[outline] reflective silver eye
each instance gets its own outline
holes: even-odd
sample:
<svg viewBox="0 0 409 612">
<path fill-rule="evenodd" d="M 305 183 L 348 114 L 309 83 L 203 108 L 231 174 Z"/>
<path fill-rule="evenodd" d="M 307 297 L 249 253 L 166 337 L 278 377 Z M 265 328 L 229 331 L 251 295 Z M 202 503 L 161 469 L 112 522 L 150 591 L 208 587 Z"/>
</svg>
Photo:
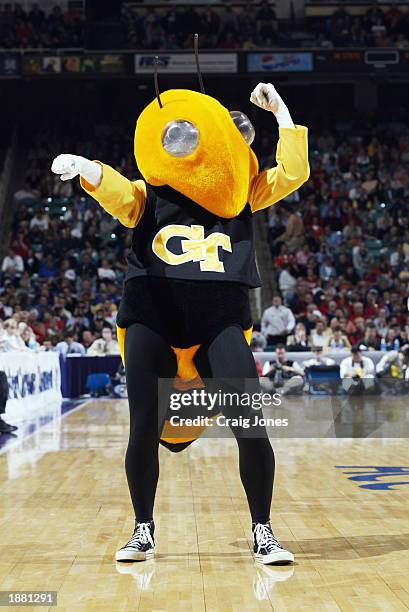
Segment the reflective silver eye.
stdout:
<svg viewBox="0 0 409 612">
<path fill-rule="evenodd" d="M 254 140 L 255 136 L 255 130 L 249 118 L 243 113 L 239 111 L 230 111 L 230 115 L 237 128 L 238 128 L 244 139 L 248 145 L 251 145 Z"/>
<path fill-rule="evenodd" d="M 199 133 L 196 127 L 191 123 L 185 120 L 176 120 L 167 124 L 164 129 L 162 135 L 162 145 L 169 154 L 175 157 L 184 157 L 189 155 L 194 152 L 198 145 L 199 139 Z"/>
</svg>

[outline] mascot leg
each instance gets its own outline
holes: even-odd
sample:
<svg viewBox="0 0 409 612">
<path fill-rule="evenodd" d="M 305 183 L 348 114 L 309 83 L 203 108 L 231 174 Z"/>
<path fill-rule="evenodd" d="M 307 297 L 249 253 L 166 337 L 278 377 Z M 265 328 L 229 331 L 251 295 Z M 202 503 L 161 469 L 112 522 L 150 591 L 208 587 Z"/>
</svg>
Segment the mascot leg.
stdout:
<svg viewBox="0 0 409 612">
<path fill-rule="evenodd" d="M 164 414 L 158 403 L 158 386 L 160 378 L 171 379 L 176 375 L 177 365 L 175 356 L 173 351 L 160 335 L 141 324 L 133 324 L 127 330 L 125 338 L 125 355 L 127 387 L 130 412 L 130 435 L 125 460 L 126 473 L 137 522 L 146 522 L 152 520 L 154 501 L 159 473 L 158 450 L 160 432 Z"/>
<path fill-rule="evenodd" d="M 252 379 L 252 391 L 259 392 L 258 375 L 252 353 L 244 337 L 242 329 L 238 326 L 230 326 L 225 328 L 217 334 L 210 343 L 202 345 L 195 356 L 194 361 L 201 377 L 215 379 L 215 386 L 223 386 L 223 390 L 227 392 L 244 390 L 246 380 Z M 265 428 L 259 426 L 251 430 L 240 427 L 230 427 L 237 441 L 239 450 L 239 466 L 242 483 L 245 490 L 253 523 L 267 523 L 269 519 L 274 477 L 275 465 L 274 453 Z M 246 416 L 247 407 L 242 410 L 238 409 L 228 415 L 233 417 Z M 233 378 L 235 389 L 230 386 Z M 237 385 L 242 385 L 242 389 L 238 389 Z"/>
</svg>

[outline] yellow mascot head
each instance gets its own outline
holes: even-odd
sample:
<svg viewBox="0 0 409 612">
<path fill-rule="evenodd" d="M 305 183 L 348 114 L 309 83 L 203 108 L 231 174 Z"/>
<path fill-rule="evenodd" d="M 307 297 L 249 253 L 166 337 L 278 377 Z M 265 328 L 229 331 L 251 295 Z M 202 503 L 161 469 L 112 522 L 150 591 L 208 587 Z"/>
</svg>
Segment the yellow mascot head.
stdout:
<svg viewBox="0 0 409 612">
<path fill-rule="evenodd" d="M 176 89 L 163 92 L 144 109 L 137 120 L 134 143 L 135 158 L 140 171 L 146 182 L 154 186 L 169 186 L 215 215 L 224 218 L 234 218 L 242 211 L 249 199 L 249 193 L 253 179 L 258 173 L 258 161 L 249 144 L 248 132 L 254 128 L 243 113 L 231 113 L 213 97 L 192 90 Z"/>
</svg>

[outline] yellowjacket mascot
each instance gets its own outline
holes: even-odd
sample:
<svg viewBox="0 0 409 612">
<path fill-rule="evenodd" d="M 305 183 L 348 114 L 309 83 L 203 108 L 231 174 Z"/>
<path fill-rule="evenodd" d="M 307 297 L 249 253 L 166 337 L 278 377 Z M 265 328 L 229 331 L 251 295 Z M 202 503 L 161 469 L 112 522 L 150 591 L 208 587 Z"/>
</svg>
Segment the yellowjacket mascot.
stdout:
<svg viewBox="0 0 409 612">
<path fill-rule="evenodd" d="M 176 435 L 161 407 L 161 381 L 213 380 L 222 385 L 231 380 L 259 380 L 249 345 L 252 323 L 249 302 L 249 288 L 260 285 L 255 259 L 252 214 L 277 202 L 300 187 L 309 177 L 307 128 L 293 123 L 288 109 L 272 84 L 259 83 L 249 98 L 258 107 L 274 114 L 280 126 L 275 168 L 259 172 L 258 161 L 250 145 L 254 137 L 254 129 L 249 119 L 239 111 L 229 112 L 218 100 L 199 92 L 181 89 L 160 93 L 141 113 L 136 124 L 134 147 L 136 163 L 144 180 L 130 181 L 106 164 L 70 154 L 58 155 L 51 168 L 64 181 L 80 176 L 81 185 L 105 210 L 133 232 L 132 245 L 127 256 L 128 269 L 117 319 L 119 340 L 125 365 L 130 413 L 130 434 L 125 460 L 126 473 L 135 515 L 135 528 L 128 543 L 116 552 L 116 561 L 142 561 L 153 557 L 155 548 L 153 510 L 159 473 L 158 448 L 160 441 L 173 450 L 180 450 L 200 435 L 201 428 L 194 430 L 182 427 Z M 232 419 L 230 427 L 238 443 L 240 475 L 251 512 L 255 559 L 268 564 L 294 562 L 293 554 L 281 546 L 269 524 L 275 465 L 274 454 L 265 428 L 259 426 L 250 434 Z"/>
</svg>

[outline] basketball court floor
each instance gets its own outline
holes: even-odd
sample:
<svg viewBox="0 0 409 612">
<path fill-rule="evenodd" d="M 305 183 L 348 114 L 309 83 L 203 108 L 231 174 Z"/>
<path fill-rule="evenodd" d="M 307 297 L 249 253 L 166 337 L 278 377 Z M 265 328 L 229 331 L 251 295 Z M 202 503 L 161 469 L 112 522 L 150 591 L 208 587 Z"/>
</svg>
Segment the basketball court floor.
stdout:
<svg viewBox="0 0 409 612">
<path fill-rule="evenodd" d="M 13 590 L 57 591 L 57 606 L 47 609 L 73 611 L 240 611 L 254 610 L 297 611 L 409 611 L 409 451 L 407 432 L 409 425 L 408 398 L 377 398 L 377 405 L 353 406 L 339 422 L 338 435 L 363 435 L 367 437 L 309 437 L 308 427 L 300 437 L 273 439 L 277 463 L 276 481 L 271 520 L 276 535 L 297 556 L 294 566 L 260 566 L 253 563 L 248 510 L 238 473 L 236 443 L 230 438 L 202 438 L 184 452 L 175 455 L 161 448 L 161 473 L 155 514 L 157 550 L 156 560 L 135 564 L 114 564 L 115 549 L 127 541 L 134 525 L 123 467 L 128 422 L 127 405 L 125 400 L 90 400 L 78 405 L 65 405 L 63 417 L 60 406 L 49 406 L 39 415 L 20 424 L 19 437 L 0 440 L 1 515 L 0 520 L 0 591 Z M 314 400 L 303 408 L 312 415 L 321 400 Z M 371 429 L 362 427 L 372 413 Z M 293 410 L 302 411 L 299 400 Z M 21 610 L 40 609 L 21 605 Z"/>
</svg>

